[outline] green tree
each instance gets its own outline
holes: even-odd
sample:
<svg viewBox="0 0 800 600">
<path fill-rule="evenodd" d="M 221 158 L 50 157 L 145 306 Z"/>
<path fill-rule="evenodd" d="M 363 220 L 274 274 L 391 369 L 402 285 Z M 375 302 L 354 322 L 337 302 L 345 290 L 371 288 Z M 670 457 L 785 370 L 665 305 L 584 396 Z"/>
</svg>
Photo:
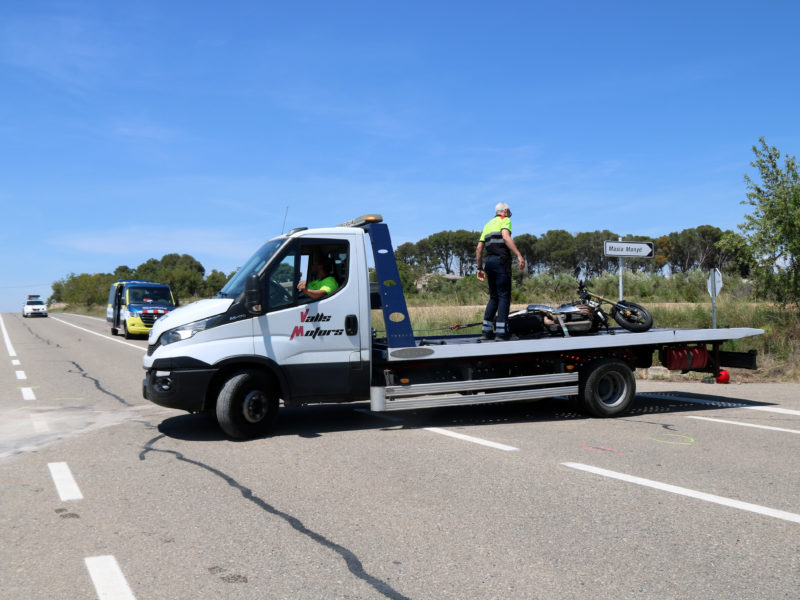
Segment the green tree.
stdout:
<svg viewBox="0 0 800 600">
<path fill-rule="evenodd" d="M 418 253 L 416 244 L 410 242 L 406 242 L 398 246 L 395 252 L 395 256 L 398 263 L 402 262 L 411 268 L 416 265 L 418 260 Z"/>
<path fill-rule="evenodd" d="M 161 263 L 158 259 L 150 258 L 146 262 L 141 264 L 135 269 L 134 274 L 135 278 L 141 280 L 157 282 L 160 282 L 163 277 L 163 271 Z"/>
<path fill-rule="evenodd" d="M 536 273 L 540 271 L 542 266 L 540 257 L 537 251 L 537 238 L 535 235 L 524 233 L 513 238 L 516 245 L 526 262 L 526 271 L 529 273 Z"/>
<path fill-rule="evenodd" d="M 574 237 L 570 233 L 565 230 L 549 230 L 538 239 L 537 244 L 537 254 L 541 257 L 541 261 L 544 268 L 550 271 L 553 276 L 559 273 L 574 273 L 575 242 Z"/>
<path fill-rule="evenodd" d="M 431 254 L 436 265 L 443 269 L 446 274 L 453 274 L 453 266 L 455 262 L 455 243 L 453 231 L 442 231 L 431 235 L 426 238 L 429 245 Z"/>
<path fill-rule="evenodd" d="M 681 272 L 686 273 L 695 268 L 703 270 L 718 267 L 720 258 L 718 244 L 724 233 L 718 228 L 710 225 L 703 225 L 696 228 L 687 229 L 669 234 L 669 247 L 670 251 L 668 264 L 672 272 Z"/>
<path fill-rule="evenodd" d="M 205 270 L 202 264 L 190 255 L 184 254 L 171 253 L 163 256 L 161 260 L 151 258 L 137 267 L 134 274 L 137 279 L 169 284 L 176 299 L 181 298 L 197 297 L 203 295 L 205 288 L 204 278 Z"/>
<path fill-rule="evenodd" d="M 604 241 L 609 240 L 617 240 L 619 235 L 608 230 L 590 232 L 580 232 L 574 238 L 573 272 L 575 276 L 585 277 L 599 277 L 604 272 L 615 272 L 617 265 L 617 260 L 612 257 L 605 257 L 604 252 Z"/>
<path fill-rule="evenodd" d="M 216 295 L 227 282 L 229 278 L 226 274 L 220 271 L 214 269 L 205 277 L 204 290 L 204 296 L 209 297 Z"/>
<path fill-rule="evenodd" d="M 756 265 L 753 255 L 753 249 L 749 246 L 745 237 L 738 233 L 727 230 L 718 243 L 718 247 L 720 252 L 720 268 L 724 273 L 736 274 L 743 278 L 748 278 Z"/>
<path fill-rule="evenodd" d="M 134 278 L 134 271 L 126 265 L 119 265 L 115 270 L 113 274 L 118 279 L 130 279 Z"/>
<path fill-rule="evenodd" d="M 660 271 L 670 263 L 671 249 L 670 239 L 668 235 L 664 235 L 657 238 L 654 243 L 654 250 L 655 254 L 653 259 L 654 271 Z"/>
<path fill-rule="evenodd" d="M 460 229 L 452 233 L 452 240 L 453 252 L 459 275 L 463 277 L 473 272 L 476 266 L 475 251 L 480 236 L 479 232 Z"/>
<path fill-rule="evenodd" d="M 751 248 L 756 267 L 753 271 L 755 282 L 754 292 L 761 297 L 772 298 L 785 305 L 800 303 L 800 177 L 795 156 L 784 155 L 784 164 L 780 165 L 781 154 L 777 148 L 768 146 L 762 136 L 760 146 L 752 146 L 756 158 L 750 165 L 758 170 L 758 182 L 745 175 L 748 192 L 742 204 L 751 205 L 753 213 L 745 216 L 745 223 L 738 227 L 747 244 Z M 721 246 L 734 249 L 738 245 L 731 236 L 726 236 Z"/>
</svg>

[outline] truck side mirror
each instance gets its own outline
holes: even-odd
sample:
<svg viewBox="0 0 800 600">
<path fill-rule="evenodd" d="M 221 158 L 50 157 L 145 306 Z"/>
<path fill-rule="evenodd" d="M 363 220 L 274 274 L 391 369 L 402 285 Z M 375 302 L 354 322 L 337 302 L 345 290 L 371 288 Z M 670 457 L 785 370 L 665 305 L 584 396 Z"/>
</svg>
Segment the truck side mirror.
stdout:
<svg viewBox="0 0 800 600">
<path fill-rule="evenodd" d="M 260 283 L 257 274 L 252 274 L 247 277 L 245 287 L 245 309 L 248 314 L 255 315 L 263 314 L 262 296 Z"/>
</svg>

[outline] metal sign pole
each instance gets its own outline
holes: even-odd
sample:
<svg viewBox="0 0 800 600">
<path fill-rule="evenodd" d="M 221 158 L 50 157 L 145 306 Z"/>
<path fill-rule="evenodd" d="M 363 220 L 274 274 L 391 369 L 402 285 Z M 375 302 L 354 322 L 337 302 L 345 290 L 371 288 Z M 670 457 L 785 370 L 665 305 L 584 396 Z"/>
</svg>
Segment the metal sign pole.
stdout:
<svg viewBox="0 0 800 600">
<path fill-rule="evenodd" d="M 619 301 L 623 301 L 623 261 L 622 256 L 619 256 L 618 259 L 619 281 Z M 622 242 L 621 236 L 618 241 Z"/>
<path fill-rule="evenodd" d="M 717 328 L 717 315 L 716 298 L 719 293 L 722 286 L 722 279 L 721 274 L 718 269 L 714 268 L 710 270 L 707 288 L 712 300 L 712 328 Z"/>
<path fill-rule="evenodd" d="M 716 300 L 716 282 L 714 278 L 712 278 L 712 328 L 716 329 L 717 325 L 717 321 Z"/>
</svg>

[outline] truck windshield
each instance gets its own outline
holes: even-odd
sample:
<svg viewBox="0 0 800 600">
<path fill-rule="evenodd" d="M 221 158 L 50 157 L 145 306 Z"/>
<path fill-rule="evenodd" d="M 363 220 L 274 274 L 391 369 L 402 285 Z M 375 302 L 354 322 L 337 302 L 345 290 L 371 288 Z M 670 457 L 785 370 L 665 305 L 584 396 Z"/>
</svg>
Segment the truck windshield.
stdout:
<svg viewBox="0 0 800 600">
<path fill-rule="evenodd" d="M 216 297 L 229 298 L 236 298 L 239 294 L 243 292 L 247 278 L 251 274 L 258 274 L 269 261 L 282 246 L 286 242 L 287 238 L 276 238 L 265 243 L 235 274 L 222 289 Z"/>
<path fill-rule="evenodd" d="M 130 304 L 155 304 L 172 306 L 173 303 L 169 288 L 165 286 L 151 286 L 147 287 L 131 287 L 128 294 Z"/>
</svg>

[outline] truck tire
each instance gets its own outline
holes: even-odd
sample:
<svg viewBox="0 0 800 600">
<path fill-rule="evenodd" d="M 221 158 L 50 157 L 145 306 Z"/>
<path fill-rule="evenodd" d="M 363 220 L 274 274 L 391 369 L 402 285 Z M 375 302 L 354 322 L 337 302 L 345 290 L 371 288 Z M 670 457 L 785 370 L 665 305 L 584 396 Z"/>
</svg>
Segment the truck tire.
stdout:
<svg viewBox="0 0 800 600">
<path fill-rule="evenodd" d="M 635 379 L 631 368 L 626 362 L 616 359 L 607 358 L 595 361 L 589 364 L 581 374 L 578 399 L 581 406 L 586 412 L 595 417 L 613 417 L 623 414 L 629 407 L 635 395 Z"/>
<path fill-rule="evenodd" d="M 276 388 L 266 376 L 256 370 L 245 370 L 234 374 L 226 381 L 219 393 L 216 406 L 216 416 L 221 429 L 233 439 L 249 439 L 267 433 L 273 425 L 277 416 L 279 402 Z"/>
<path fill-rule="evenodd" d="M 123 321 L 122 326 L 123 335 L 125 339 L 131 339 L 131 335 L 128 330 L 127 327 L 126 321 Z"/>
</svg>

